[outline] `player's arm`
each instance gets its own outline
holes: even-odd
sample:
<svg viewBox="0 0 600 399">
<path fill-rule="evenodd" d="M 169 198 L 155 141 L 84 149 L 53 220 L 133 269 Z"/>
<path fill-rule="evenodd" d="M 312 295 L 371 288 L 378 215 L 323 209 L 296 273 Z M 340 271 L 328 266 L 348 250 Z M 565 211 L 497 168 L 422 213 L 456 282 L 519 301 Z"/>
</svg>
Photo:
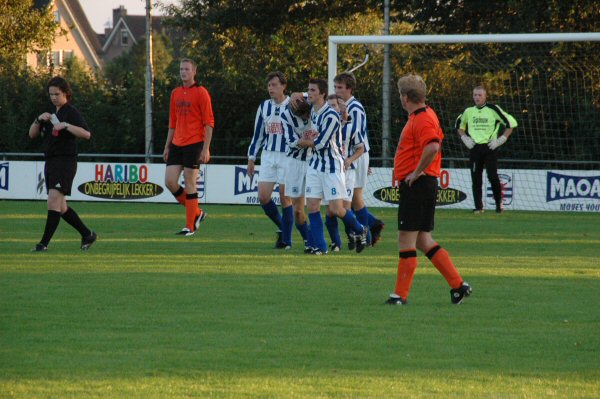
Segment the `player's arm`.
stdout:
<svg viewBox="0 0 600 399">
<path fill-rule="evenodd" d="M 210 146 L 212 138 L 213 132 L 213 127 L 210 125 L 205 125 L 205 138 L 203 146 L 200 157 L 200 163 L 207 164 L 210 160 Z"/>
<path fill-rule="evenodd" d="M 91 138 L 91 132 L 90 132 L 82 127 L 73 125 L 66 122 L 60 122 L 59 124 L 55 125 L 55 129 L 58 130 L 63 130 L 63 129 L 70 133 L 76 137 L 88 140 Z"/>
<path fill-rule="evenodd" d="M 423 148 L 423 152 L 420 160 L 415 170 L 408 175 L 405 179 L 405 181 L 409 186 L 421 176 L 424 175 L 424 170 L 432 163 L 440 149 L 440 145 L 439 141 L 431 141 Z"/>
<path fill-rule="evenodd" d="M 504 132 L 497 139 L 492 140 L 488 143 L 488 147 L 493 150 L 494 150 L 504 144 L 508 139 L 512 133 L 517 124 L 516 120 L 510 115 L 505 112 L 498 106 L 494 104 L 487 105 L 496 112 L 497 118 L 505 127 Z"/>
<path fill-rule="evenodd" d="M 35 118 L 30 127 L 28 134 L 31 139 L 35 139 L 36 138 L 40 135 L 41 131 L 41 124 L 44 122 L 49 120 L 51 116 L 48 112 L 46 112 Z"/>
<path fill-rule="evenodd" d="M 341 126 L 339 118 L 337 114 L 332 109 L 332 113 L 325 118 L 322 122 L 322 126 L 320 126 L 318 130 L 319 134 L 317 138 L 314 141 L 314 148 L 317 150 L 324 148 L 330 140 L 333 134 L 339 131 Z"/>
<path fill-rule="evenodd" d="M 207 90 L 202 87 L 200 93 L 200 104 L 201 108 L 202 122 L 204 126 L 205 131 L 205 135 L 203 147 L 201 152 L 199 162 L 205 164 L 210 161 L 210 144 L 211 144 L 214 127 L 214 117 L 212 107 L 212 102 L 209 94 Z"/>
<path fill-rule="evenodd" d="M 472 149 L 475 145 L 474 141 L 471 137 L 466 134 L 467 121 L 468 119 L 467 115 L 467 111 L 466 111 L 458 117 L 455 123 L 455 127 L 460 138 L 463 143 L 468 149 Z"/>
<path fill-rule="evenodd" d="M 170 102 L 169 119 L 169 127 L 168 132 L 163 151 L 163 158 L 166 163 L 169 155 L 170 148 L 173 138 L 177 120 L 176 106 L 175 101 L 175 90 L 173 90 L 171 94 Z"/>
<path fill-rule="evenodd" d="M 295 130 L 293 124 L 289 119 L 291 119 L 290 112 L 291 111 L 287 110 L 282 113 L 281 117 L 283 132 L 287 144 L 289 148 L 299 148 L 298 144 L 300 137 L 295 134 Z"/>
<path fill-rule="evenodd" d="M 254 127 L 254 131 L 250 145 L 248 151 L 248 163 L 247 167 L 248 175 L 252 177 L 254 173 L 255 165 L 255 161 L 258 154 L 261 148 L 263 143 L 266 130 L 265 131 L 264 121 L 262 113 L 263 103 L 259 107 L 256 115 Z"/>
<path fill-rule="evenodd" d="M 163 158 L 165 162 L 167 161 L 171 144 L 171 143 L 173 139 L 175 129 L 173 128 L 169 128 L 163 152 Z"/>
</svg>

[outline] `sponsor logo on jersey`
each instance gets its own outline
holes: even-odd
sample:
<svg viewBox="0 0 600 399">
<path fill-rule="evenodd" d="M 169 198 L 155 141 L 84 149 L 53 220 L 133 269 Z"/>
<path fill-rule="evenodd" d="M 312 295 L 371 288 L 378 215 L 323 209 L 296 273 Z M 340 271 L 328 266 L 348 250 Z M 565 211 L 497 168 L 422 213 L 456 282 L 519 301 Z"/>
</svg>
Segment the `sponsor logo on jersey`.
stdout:
<svg viewBox="0 0 600 399">
<path fill-rule="evenodd" d="M 547 183 L 546 198 L 547 202 L 559 200 L 579 198 L 586 199 L 600 199 L 600 176 L 581 176 L 565 175 L 552 172 L 547 172 Z"/>
</svg>

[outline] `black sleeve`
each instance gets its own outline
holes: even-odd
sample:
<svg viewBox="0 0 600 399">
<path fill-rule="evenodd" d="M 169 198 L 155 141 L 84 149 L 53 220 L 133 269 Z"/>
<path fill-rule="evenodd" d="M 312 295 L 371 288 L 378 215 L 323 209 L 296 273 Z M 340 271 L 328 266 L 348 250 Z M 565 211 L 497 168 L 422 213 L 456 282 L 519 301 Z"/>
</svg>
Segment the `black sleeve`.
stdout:
<svg viewBox="0 0 600 399">
<path fill-rule="evenodd" d="M 71 109 L 68 115 L 68 119 L 66 122 L 82 128 L 88 131 L 90 131 L 89 127 L 81 113 L 74 107 L 71 107 Z"/>
</svg>

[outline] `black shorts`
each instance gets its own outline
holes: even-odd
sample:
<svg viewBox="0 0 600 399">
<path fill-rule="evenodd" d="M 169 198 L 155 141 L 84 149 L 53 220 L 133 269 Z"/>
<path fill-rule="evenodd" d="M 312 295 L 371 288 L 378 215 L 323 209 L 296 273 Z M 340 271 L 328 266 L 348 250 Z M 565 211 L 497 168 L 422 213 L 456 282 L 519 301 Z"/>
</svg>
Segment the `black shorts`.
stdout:
<svg viewBox="0 0 600 399">
<path fill-rule="evenodd" d="M 409 187 L 407 183 L 402 182 L 400 186 L 400 196 L 398 212 L 398 231 L 420 231 L 429 232 L 433 230 L 434 226 L 434 217 L 438 186 L 437 178 L 429 176 L 422 176 Z"/>
<path fill-rule="evenodd" d="M 50 189 L 55 189 L 61 192 L 65 195 L 70 195 L 74 178 L 77 170 L 77 157 L 54 157 L 46 159 L 44 168 L 45 186 L 48 194 Z"/>
<path fill-rule="evenodd" d="M 199 169 L 199 162 L 200 154 L 203 148 L 203 142 L 199 142 L 185 146 L 178 146 L 171 144 L 167 161 L 167 166 L 174 165 L 181 165 L 187 168 Z"/>
</svg>

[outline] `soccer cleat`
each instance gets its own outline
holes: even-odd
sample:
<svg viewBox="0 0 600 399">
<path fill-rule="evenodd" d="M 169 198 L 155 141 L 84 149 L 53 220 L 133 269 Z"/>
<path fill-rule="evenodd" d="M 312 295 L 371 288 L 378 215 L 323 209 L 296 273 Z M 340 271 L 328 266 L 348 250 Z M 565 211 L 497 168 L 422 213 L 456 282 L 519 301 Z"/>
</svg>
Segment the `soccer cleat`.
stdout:
<svg viewBox="0 0 600 399">
<path fill-rule="evenodd" d="M 47 246 L 46 246 L 41 243 L 37 243 L 34 248 L 31 249 L 31 252 L 44 252 L 48 250 Z"/>
<path fill-rule="evenodd" d="M 189 229 L 186 227 L 185 226 L 182 230 L 174 234 L 178 235 L 187 236 L 191 236 L 195 234 L 195 231 L 193 231 Z"/>
<path fill-rule="evenodd" d="M 356 246 L 355 239 L 353 235 L 348 235 L 348 249 L 351 251 L 355 250 Z"/>
<path fill-rule="evenodd" d="M 363 226 L 363 230 L 362 234 L 358 235 L 354 235 L 354 236 L 356 251 L 358 253 L 362 252 L 367 245 L 367 237 L 368 231 L 369 231 L 367 226 Z"/>
<path fill-rule="evenodd" d="M 385 226 L 384 222 L 378 219 L 377 219 L 374 224 L 370 229 L 371 235 L 371 245 L 374 246 L 379 241 L 381 237 L 381 233 Z"/>
<path fill-rule="evenodd" d="M 468 283 L 463 281 L 460 287 L 456 289 L 451 289 L 450 291 L 452 304 L 461 304 L 466 297 L 470 296 L 472 292 L 472 288 L 471 287 Z"/>
<path fill-rule="evenodd" d="M 81 247 L 80 247 L 82 251 L 87 251 L 97 239 L 97 235 L 96 233 L 92 231 L 91 234 L 86 237 L 82 237 L 81 243 Z"/>
<path fill-rule="evenodd" d="M 340 245 L 339 247 L 336 243 L 332 243 L 330 246 L 330 251 L 333 252 L 339 252 L 340 250 Z"/>
<path fill-rule="evenodd" d="M 503 213 L 504 209 L 503 210 L 503 205 L 501 204 L 497 205 L 496 204 L 496 208 L 495 212 L 499 214 Z"/>
<path fill-rule="evenodd" d="M 407 301 L 403 299 L 398 295 L 394 293 L 390 294 L 388 299 L 385 302 L 385 304 L 392 305 L 406 305 L 407 303 Z"/>
<path fill-rule="evenodd" d="M 289 245 L 285 243 L 284 243 L 282 239 L 282 231 L 279 230 L 275 232 L 277 237 L 274 249 L 287 249 L 285 248 Z"/>
<path fill-rule="evenodd" d="M 484 212 L 484 210 L 482 209 L 474 209 L 473 212 L 473 214 L 483 214 Z"/>
<path fill-rule="evenodd" d="M 316 255 L 321 256 L 319 255 L 324 255 L 328 254 L 328 251 L 322 251 L 321 249 L 317 248 L 313 248 L 311 253 L 312 255 Z"/>
<path fill-rule="evenodd" d="M 291 245 L 286 245 L 283 249 L 283 250 L 288 251 L 289 251 L 293 248 L 292 247 Z"/>
<path fill-rule="evenodd" d="M 205 220 L 206 216 L 206 214 L 201 208 L 200 210 L 200 214 L 195 217 L 194 222 L 194 229 L 197 230 L 198 230 L 201 222 Z"/>
</svg>

